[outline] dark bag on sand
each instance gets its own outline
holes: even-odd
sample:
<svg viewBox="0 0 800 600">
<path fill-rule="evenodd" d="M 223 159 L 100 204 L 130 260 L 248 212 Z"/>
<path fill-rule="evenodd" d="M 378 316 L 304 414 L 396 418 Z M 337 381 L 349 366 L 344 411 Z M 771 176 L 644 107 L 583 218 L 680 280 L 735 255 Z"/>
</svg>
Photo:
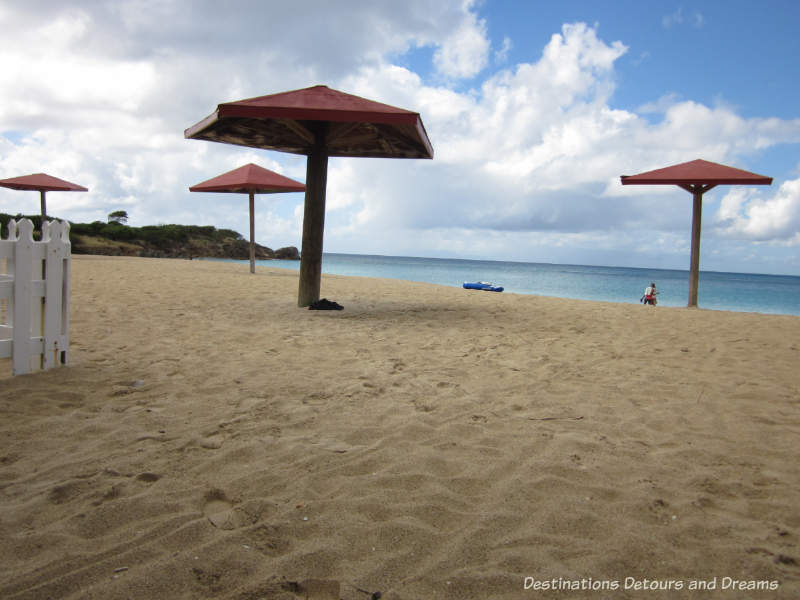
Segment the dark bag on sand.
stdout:
<svg viewBox="0 0 800 600">
<path fill-rule="evenodd" d="M 309 306 L 309 310 L 343 310 L 343 306 L 335 302 L 327 300 L 328 299 L 324 298 L 313 303 Z"/>
</svg>

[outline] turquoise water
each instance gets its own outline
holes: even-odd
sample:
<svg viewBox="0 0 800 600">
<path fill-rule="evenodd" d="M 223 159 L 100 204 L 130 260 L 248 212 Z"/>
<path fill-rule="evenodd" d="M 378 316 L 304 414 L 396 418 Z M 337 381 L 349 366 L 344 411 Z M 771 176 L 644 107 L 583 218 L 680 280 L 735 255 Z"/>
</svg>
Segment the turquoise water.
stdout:
<svg viewBox="0 0 800 600">
<path fill-rule="evenodd" d="M 674 270 L 490 261 L 341 254 L 325 253 L 322 268 L 324 273 L 399 279 L 460 287 L 464 281 L 488 281 L 504 287 L 506 292 L 615 302 L 638 303 L 646 286 L 655 281 L 659 292 L 659 304 L 666 306 L 687 306 L 689 271 Z M 707 272 L 701 270 L 698 303 L 701 308 L 750 312 L 800 315 L 800 277 L 792 276 Z M 257 261 L 263 265 L 299 269 L 299 262 Z"/>
</svg>

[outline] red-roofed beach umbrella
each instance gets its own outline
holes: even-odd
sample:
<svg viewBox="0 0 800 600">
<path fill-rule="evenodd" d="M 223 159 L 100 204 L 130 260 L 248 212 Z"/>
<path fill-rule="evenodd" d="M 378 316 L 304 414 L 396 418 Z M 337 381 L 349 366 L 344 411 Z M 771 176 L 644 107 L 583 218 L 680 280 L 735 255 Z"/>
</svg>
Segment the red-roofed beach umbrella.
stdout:
<svg viewBox="0 0 800 600">
<path fill-rule="evenodd" d="M 702 212 L 702 198 L 704 193 L 719 185 L 771 185 L 772 178 L 712 162 L 698 159 L 692 161 L 631 176 L 621 176 L 621 185 L 676 185 L 693 194 L 693 212 L 689 294 L 688 307 L 697 307 L 699 272 L 699 258 Z"/>
<path fill-rule="evenodd" d="M 46 200 L 45 195 L 47 191 L 74 191 L 87 192 L 88 188 L 42 173 L 38 173 L 29 175 L 0 180 L 0 186 L 18 190 L 24 190 L 39 191 L 41 200 L 41 217 L 43 223 L 46 217 Z"/>
<path fill-rule="evenodd" d="M 219 104 L 215 112 L 185 131 L 185 137 L 307 155 L 307 168 L 298 306 L 307 306 L 319 300 L 328 157 L 433 158 L 433 151 L 419 113 L 406 110 L 369 100 L 319 85 L 313 87 L 233 102 Z"/>
<path fill-rule="evenodd" d="M 305 185 L 257 165 L 250 163 L 188 188 L 192 192 L 243 193 L 249 193 L 250 254 L 250 272 L 255 273 L 254 211 L 254 194 L 267 194 L 287 192 L 301 192 L 307 190 Z"/>
</svg>

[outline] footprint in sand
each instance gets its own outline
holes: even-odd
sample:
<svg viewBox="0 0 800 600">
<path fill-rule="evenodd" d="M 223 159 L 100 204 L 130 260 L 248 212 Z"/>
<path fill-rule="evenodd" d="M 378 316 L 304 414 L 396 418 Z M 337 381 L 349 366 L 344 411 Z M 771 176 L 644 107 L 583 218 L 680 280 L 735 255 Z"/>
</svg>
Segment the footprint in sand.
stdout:
<svg viewBox="0 0 800 600">
<path fill-rule="evenodd" d="M 7 466 L 13 464 L 19 460 L 22 457 L 18 454 L 11 453 L 0 457 L 0 465 Z"/>
<path fill-rule="evenodd" d="M 82 493 L 83 489 L 86 487 L 86 483 L 81 481 L 72 481 L 52 487 L 47 496 L 48 500 L 54 504 L 62 504 L 72 500 Z"/>
<path fill-rule="evenodd" d="M 339 581 L 333 580 L 307 579 L 302 581 L 289 581 L 285 580 L 269 585 L 269 591 L 274 593 L 277 596 L 284 597 L 286 592 L 290 593 L 292 598 L 304 598 L 307 600 L 337 600 L 341 597 L 340 593 L 341 585 Z M 381 597 L 380 591 L 371 595 L 371 598 L 376 599 Z M 355 588 L 360 592 L 369 595 L 368 591 Z M 259 589 L 258 596 L 261 597 L 261 590 L 265 588 L 262 585 Z"/>
<path fill-rule="evenodd" d="M 224 436 L 215 432 L 214 434 L 209 435 L 195 439 L 196 443 L 202 448 L 212 450 L 216 450 L 221 448 L 225 440 Z"/>
<path fill-rule="evenodd" d="M 228 500 L 224 492 L 218 489 L 213 489 L 205 494 L 204 514 L 211 524 L 220 529 L 227 530 L 235 529 L 241 525 L 240 520 L 232 502 Z"/>
<path fill-rule="evenodd" d="M 279 556 L 289 552 L 291 545 L 290 541 L 291 537 L 284 525 L 262 524 L 250 529 L 246 534 L 249 543 L 265 556 Z"/>
</svg>

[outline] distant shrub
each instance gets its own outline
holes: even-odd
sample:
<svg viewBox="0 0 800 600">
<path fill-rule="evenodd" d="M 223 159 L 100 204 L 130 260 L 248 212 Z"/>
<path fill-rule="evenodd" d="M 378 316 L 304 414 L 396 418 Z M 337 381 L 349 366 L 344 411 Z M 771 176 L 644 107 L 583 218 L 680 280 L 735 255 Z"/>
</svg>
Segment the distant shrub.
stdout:
<svg viewBox="0 0 800 600">
<path fill-rule="evenodd" d="M 126 224 L 128 219 L 128 213 L 123 210 L 118 210 L 108 214 L 108 223 L 115 222 L 123 224 Z"/>
<path fill-rule="evenodd" d="M 95 221 L 89 224 L 75 223 L 71 223 L 70 233 L 77 235 L 84 235 L 100 237 L 118 241 L 124 241 L 131 240 L 136 238 L 135 228 L 129 227 L 120 223 L 116 222 L 105 223 L 101 221 Z"/>
<path fill-rule="evenodd" d="M 241 234 L 231 229 L 217 229 L 213 226 L 208 226 L 165 224 L 136 227 L 132 227 L 113 219 L 109 222 L 97 221 L 89 223 L 70 223 L 70 237 L 74 241 L 73 236 L 78 235 L 98 237 L 116 241 L 141 241 L 153 245 L 160 249 L 167 249 L 173 246 L 185 243 L 191 239 L 202 238 L 218 242 L 232 240 L 245 240 Z M 3 240 L 7 234 L 7 224 L 12 219 L 29 218 L 34 224 L 34 228 L 39 232 L 41 227 L 41 215 L 12 215 L 0 212 L 0 226 Z M 58 217 L 47 217 L 52 220 Z"/>
<path fill-rule="evenodd" d="M 138 229 L 138 238 L 159 248 L 167 248 L 176 243 L 182 243 L 189 239 L 189 235 L 183 226 L 175 225 L 157 225 L 153 226 L 145 226 Z"/>
<path fill-rule="evenodd" d="M 100 221 L 96 221 L 88 224 L 82 223 L 71 223 L 70 234 L 96 236 L 100 236 L 102 231 L 105 227 L 107 223 Z"/>
<path fill-rule="evenodd" d="M 7 225 L 9 221 L 13 218 L 15 218 L 10 215 L 5 213 L 0 213 L 0 238 L 6 239 L 7 231 Z"/>
<path fill-rule="evenodd" d="M 103 236 L 116 241 L 128 241 L 136 238 L 135 228 L 129 227 L 117 222 L 112 222 L 107 224 L 103 230 Z"/>
<path fill-rule="evenodd" d="M 30 219 L 33 223 L 35 231 L 34 234 L 34 239 L 39 239 L 41 228 L 41 215 L 23 215 L 19 213 L 15 215 L 12 215 L 4 213 L 0 213 L 0 238 L 6 239 L 8 234 L 7 225 L 10 220 Z M 58 219 L 55 217 L 48 217 L 48 220 L 53 220 Z"/>
<path fill-rule="evenodd" d="M 217 240 L 223 240 L 232 238 L 236 240 L 240 240 L 244 239 L 242 235 L 235 231 L 230 229 L 218 229 L 215 236 Z"/>
</svg>

